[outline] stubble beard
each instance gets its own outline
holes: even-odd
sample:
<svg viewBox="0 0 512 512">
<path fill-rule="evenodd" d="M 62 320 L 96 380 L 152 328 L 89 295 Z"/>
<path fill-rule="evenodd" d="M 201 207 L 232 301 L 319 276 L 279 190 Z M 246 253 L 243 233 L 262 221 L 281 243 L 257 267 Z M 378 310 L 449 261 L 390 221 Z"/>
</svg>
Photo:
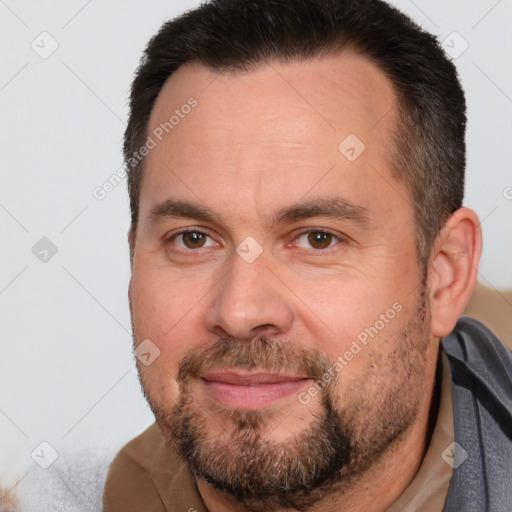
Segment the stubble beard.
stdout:
<svg viewBox="0 0 512 512">
<path fill-rule="evenodd" d="M 396 336 L 396 348 L 368 365 L 364 376 L 356 384 L 343 386 L 343 370 L 320 391 L 320 401 L 299 407 L 312 407 L 310 423 L 283 442 L 272 441 L 272 430 L 286 426 L 286 418 L 277 410 L 230 410 L 218 406 L 213 412 L 193 398 L 193 384 L 204 371 L 216 367 L 263 368 L 268 371 L 305 373 L 317 381 L 333 367 L 326 355 L 315 350 L 305 350 L 271 339 L 259 338 L 249 342 L 221 339 L 211 345 L 191 351 L 180 363 L 178 378 L 180 392 L 178 402 L 171 410 L 165 410 L 153 401 L 143 383 L 146 396 L 164 437 L 188 466 L 195 477 L 232 496 L 251 512 L 285 509 L 304 511 L 323 501 L 350 493 L 373 465 L 379 461 L 391 446 L 404 437 L 416 420 L 426 387 L 426 358 L 429 342 L 426 293 L 423 289 L 415 312 Z M 379 372 L 384 366 L 392 373 Z"/>
</svg>

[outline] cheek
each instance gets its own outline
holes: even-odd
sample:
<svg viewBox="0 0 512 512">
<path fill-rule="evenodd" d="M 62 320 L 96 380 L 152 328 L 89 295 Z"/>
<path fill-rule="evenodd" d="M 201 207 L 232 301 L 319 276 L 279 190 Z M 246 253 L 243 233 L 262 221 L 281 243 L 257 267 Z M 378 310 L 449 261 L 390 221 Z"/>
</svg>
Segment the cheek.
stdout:
<svg viewBox="0 0 512 512">
<path fill-rule="evenodd" d="M 148 267 L 135 269 L 130 284 L 130 295 L 134 325 L 137 335 L 165 342 L 168 337 L 172 338 L 175 330 L 180 328 L 180 324 L 186 323 L 188 314 L 194 309 L 194 305 L 198 302 L 198 296 L 192 287 L 187 287 L 183 281 L 172 277 L 163 269 L 159 267 Z"/>
<path fill-rule="evenodd" d="M 332 371 L 339 376 L 341 386 L 361 385 L 363 379 L 377 363 L 394 351 L 400 340 L 400 332 L 406 322 L 405 305 L 392 293 L 384 293 L 381 288 L 370 285 L 365 286 L 361 280 L 338 281 L 330 279 L 321 284 L 317 282 L 314 288 L 310 287 L 310 293 L 306 303 L 311 309 L 302 307 L 304 326 L 317 347 L 326 352 L 333 365 Z"/>
<path fill-rule="evenodd" d="M 131 310 L 135 344 L 137 345 L 147 338 L 153 342 L 161 353 L 152 365 L 146 366 L 139 363 L 141 376 L 154 383 L 165 383 L 171 379 L 175 379 L 179 362 L 190 348 L 200 340 L 197 331 L 200 322 L 199 316 L 201 307 L 197 295 L 184 285 L 182 281 L 172 279 L 161 269 L 147 269 L 143 271 L 138 269 L 134 271 L 130 287 Z"/>
<path fill-rule="evenodd" d="M 173 406 L 177 404 L 180 392 L 178 383 L 176 382 L 177 369 L 168 368 L 162 364 L 162 355 L 151 364 L 148 367 L 138 363 L 139 375 L 142 386 L 150 404 L 153 409 L 170 410 Z"/>
<path fill-rule="evenodd" d="M 134 341 L 136 346 L 148 340 L 157 348 L 158 356 L 148 364 L 143 364 L 143 358 L 137 361 L 138 369 L 142 385 L 151 403 L 160 408 L 168 409 L 176 403 L 179 395 L 179 389 L 176 379 L 178 371 L 179 361 L 183 358 L 193 339 L 193 334 L 187 324 L 192 305 L 184 297 L 181 287 L 165 277 L 165 271 L 148 268 L 143 269 L 134 269 L 130 286 L 130 298 L 134 337 Z"/>
<path fill-rule="evenodd" d="M 382 331 L 382 322 L 390 323 L 396 315 L 396 308 L 401 309 L 399 304 L 393 305 L 397 302 L 395 294 L 390 294 L 383 291 L 386 287 L 379 287 L 365 279 L 353 278 L 346 279 L 342 277 L 332 276 L 315 282 L 294 291 L 299 298 L 304 297 L 302 309 L 311 323 L 309 327 L 312 333 L 316 333 L 320 338 L 319 328 L 323 328 L 329 339 L 334 341 L 334 349 L 338 340 L 340 350 L 344 349 L 344 341 L 355 339 L 361 334 L 360 339 L 364 343 L 364 333 L 377 322 Z M 384 314 L 384 321 L 380 316 Z"/>
</svg>

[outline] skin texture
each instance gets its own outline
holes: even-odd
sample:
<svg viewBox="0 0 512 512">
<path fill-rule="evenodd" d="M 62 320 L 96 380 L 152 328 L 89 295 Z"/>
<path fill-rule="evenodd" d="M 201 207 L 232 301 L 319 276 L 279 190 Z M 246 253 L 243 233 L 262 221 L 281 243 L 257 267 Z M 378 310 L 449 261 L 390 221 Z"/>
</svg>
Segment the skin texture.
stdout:
<svg viewBox="0 0 512 512">
<path fill-rule="evenodd" d="M 361 56 L 346 53 L 299 63 L 268 63 L 245 72 L 217 73 L 197 64 L 184 65 L 168 80 L 159 95 L 149 122 L 149 134 L 192 97 L 198 104 L 148 153 L 140 198 L 140 215 L 136 233 L 129 236 L 134 248 L 129 292 L 135 345 L 148 338 L 161 352 L 150 366 L 138 365 L 144 391 L 166 438 L 182 455 L 195 456 L 200 466 L 209 462 L 224 482 L 199 474 L 198 486 L 209 511 L 283 509 L 384 511 L 401 493 L 416 473 L 428 444 L 429 421 L 437 412 L 431 407 L 440 337 L 450 333 L 474 286 L 481 243 L 479 223 L 473 211 L 463 207 L 451 216 L 433 248 L 426 282 L 417 262 L 413 208 L 405 185 L 393 178 L 387 157 L 396 101 L 391 83 L 381 71 Z M 339 422 L 336 476 L 318 483 L 318 488 L 275 501 L 263 496 L 268 485 L 243 494 L 243 470 L 248 481 L 270 471 L 274 460 L 286 471 L 307 461 L 312 440 L 325 440 L 325 428 Z M 201 377 L 207 370 L 224 368 L 249 374 L 265 370 L 306 379 L 299 390 L 258 407 L 257 401 L 244 407 L 231 407 L 213 397 Z M 317 204 L 336 195 L 352 204 L 346 219 L 317 215 L 273 223 L 280 209 L 301 203 Z M 213 220 L 150 214 L 156 206 L 169 200 L 190 202 L 215 214 Z M 308 404 L 298 398 L 341 357 L 344 363 L 319 393 L 310 392 Z M 366 146 L 363 152 L 352 162 L 337 148 L 352 133 Z M 236 251 L 251 236 L 262 251 L 250 264 L 242 255 L 255 255 L 254 241 L 246 253 Z M 182 440 L 187 431 L 196 434 L 197 448 L 188 453 Z M 182 229 L 209 235 L 203 239 L 176 235 Z M 374 335 L 361 344 L 361 333 L 374 326 Z M 317 239 L 301 232 L 305 228 L 317 233 Z M 247 464 L 250 456 L 261 459 L 257 464 Z"/>
</svg>

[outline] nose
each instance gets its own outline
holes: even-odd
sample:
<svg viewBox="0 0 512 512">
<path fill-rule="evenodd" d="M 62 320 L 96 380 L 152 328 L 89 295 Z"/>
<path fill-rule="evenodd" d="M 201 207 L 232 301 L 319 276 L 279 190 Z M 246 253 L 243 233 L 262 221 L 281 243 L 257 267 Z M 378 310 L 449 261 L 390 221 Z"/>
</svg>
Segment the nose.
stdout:
<svg viewBox="0 0 512 512">
<path fill-rule="evenodd" d="M 259 336 L 272 336 L 289 331 L 292 325 L 294 316 L 291 305 L 287 299 L 287 288 L 265 262 L 264 254 L 260 255 L 254 262 L 248 263 L 235 252 L 230 259 L 230 267 L 222 280 L 218 283 L 205 316 L 206 325 L 209 331 L 221 337 L 230 337 L 249 340 Z"/>
</svg>

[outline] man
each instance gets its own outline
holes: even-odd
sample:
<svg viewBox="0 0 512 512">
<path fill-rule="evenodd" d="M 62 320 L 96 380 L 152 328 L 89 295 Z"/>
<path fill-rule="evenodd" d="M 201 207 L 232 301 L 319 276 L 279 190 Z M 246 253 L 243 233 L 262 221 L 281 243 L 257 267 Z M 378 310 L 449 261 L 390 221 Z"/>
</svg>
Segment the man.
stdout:
<svg viewBox="0 0 512 512">
<path fill-rule="evenodd" d="M 512 357 L 498 338 L 482 324 L 461 315 L 475 285 L 482 235 L 476 213 L 462 206 L 465 157 L 465 101 L 453 66 L 434 39 L 396 10 L 380 0 L 219 0 L 210 2 L 164 25 L 148 46 L 132 86 L 130 118 L 124 145 L 133 221 L 129 236 L 132 270 L 129 294 L 139 376 L 157 423 L 125 447 L 112 463 L 103 494 L 105 511 L 382 511 L 387 510 L 508 511 L 512 510 Z"/>
</svg>

